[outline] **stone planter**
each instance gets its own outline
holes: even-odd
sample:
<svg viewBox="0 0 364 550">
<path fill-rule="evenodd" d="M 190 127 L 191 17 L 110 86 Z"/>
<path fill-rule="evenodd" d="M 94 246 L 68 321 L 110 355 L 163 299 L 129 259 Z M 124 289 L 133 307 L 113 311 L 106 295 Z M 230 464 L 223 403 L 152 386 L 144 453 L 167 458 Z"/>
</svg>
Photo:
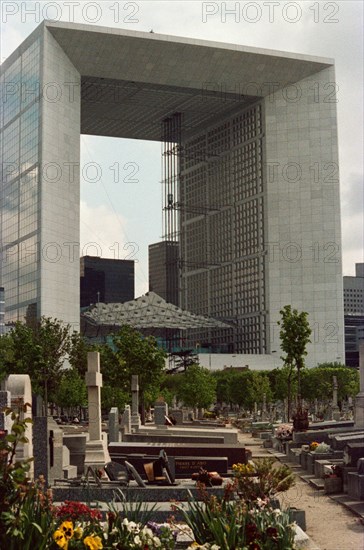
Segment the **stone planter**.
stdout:
<svg viewBox="0 0 364 550">
<path fill-rule="evenodd" d="M 342 478 L 333 476 L 331 477 L 325 477 L 324 480 L 324 488 L 325 494 L 330 494 L 341 493 L 343 490 L 343 482 Z"/>
</svg>

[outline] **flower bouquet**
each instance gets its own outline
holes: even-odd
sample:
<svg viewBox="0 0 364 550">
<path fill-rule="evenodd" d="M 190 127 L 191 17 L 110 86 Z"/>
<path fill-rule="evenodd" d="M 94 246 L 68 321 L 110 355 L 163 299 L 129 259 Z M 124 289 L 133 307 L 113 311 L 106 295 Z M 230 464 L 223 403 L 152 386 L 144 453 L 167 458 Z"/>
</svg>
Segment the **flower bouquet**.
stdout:
<svg viewBox="0 0 364 550">
<path fill-rule="evenodd" d="M 282 424 L 276 428 L 275 431 L 275 436 L 276 438 L 281 440 L 282 441 L 287 441 L 292 439 L 293 430 L 293 426 L 288 424 Z"/>
</svg>

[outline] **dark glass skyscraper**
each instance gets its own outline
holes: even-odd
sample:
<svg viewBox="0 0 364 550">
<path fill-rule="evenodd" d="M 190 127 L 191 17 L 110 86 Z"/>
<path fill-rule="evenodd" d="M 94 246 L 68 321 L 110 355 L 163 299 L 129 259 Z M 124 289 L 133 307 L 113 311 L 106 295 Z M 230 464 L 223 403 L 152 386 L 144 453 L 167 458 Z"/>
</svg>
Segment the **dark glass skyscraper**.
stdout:
<svg viewBox="0 0 364 550">
<path fill-rule="evenodd" d="M 134 299 L 134 260 L 128 260 L 105 259 L 99 257 L 85 256 L 80 259 L 80 304 L 82 308 L 98 302 L 107 303 L 121 303 Z"/>
</svg>

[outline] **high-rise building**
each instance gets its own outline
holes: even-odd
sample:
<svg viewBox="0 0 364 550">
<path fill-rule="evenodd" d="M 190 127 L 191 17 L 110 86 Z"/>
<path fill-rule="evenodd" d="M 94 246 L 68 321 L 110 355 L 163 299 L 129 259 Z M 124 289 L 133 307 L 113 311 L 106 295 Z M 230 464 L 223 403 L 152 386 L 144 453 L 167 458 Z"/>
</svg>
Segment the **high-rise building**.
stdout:
<svg viewBox="0 0 364 550">
<path fill-rule="evenodd" d="M 166 220 L 165 240 L 180 243 L 180 307 L 232 323 L 229 333 L 212 331 L 198 338 L 238 352 L 265 353 L 279 349 L 279 310 L 286 304 L 307 311 L 314 333 L 306 364 L 335 360 L 344 354 L 341 250 L 336 109 L 334 62 L 330 59 L 186 38 L 46 20 L 2 64 L 1 88 L 5 91 L 1 121 L 3 150 L 1 281 L 6 293 L 6 322 L 25 318 L 27 311 L 79 324 L 79 192 L 80 134 L 86 134 L 163 141 L 163 179 Z"/>
<path fill-rule="evenodd" d="M 82 308 L 98 302 L 107 303 L 122 303 L 134 299 L 134 261 L 102 258 L 89 256 L 80 257 L 80 304 Z"/>
<path fill-rule="evenodd" d="M 344 286 L 344 316 L 345 338 L 345 364 L 348 366 L 359 367 L 359 343 L 364 340 L 364 263 L 357 263 L 355 266 L 355 276 L 343 276 Z"/>
<path fill-rule="evenodd" d="M 149 290 L 154 292 L 163 298 L 167 302 L 177 305 L 179 304 L 179 269 L 178 265 L 179 255 L 179 246 L 178 242 L 172 241 L 164 241 L 149 245 L 148 249 L 149 257 Z"/>
</svg>

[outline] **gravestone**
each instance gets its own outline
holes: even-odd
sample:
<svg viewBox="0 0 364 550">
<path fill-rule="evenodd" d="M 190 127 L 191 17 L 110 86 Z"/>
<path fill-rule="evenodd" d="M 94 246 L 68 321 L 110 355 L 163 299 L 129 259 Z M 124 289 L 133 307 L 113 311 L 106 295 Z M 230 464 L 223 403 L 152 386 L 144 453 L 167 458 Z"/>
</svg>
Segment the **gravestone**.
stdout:
<svg viewBox="0 0 364 550">
<path fill-rule="evenodd" d="M 174 418 L 176 420 L 176 424 L 178 425 L 182 425 L 183 423 L 183 411 L 180 409 L 170 409 L 169 412 Z"/>
<path fill-rule="evenodd" d="M 364 428 L 364 341 L 359 343 L 359 363 L 360 385 L 360 389 L 355 399 L 355 427 Z"/>
<path fill-rule="evenodd" d="M 85 460 L 84 464 L 85 470 L 89 467 L 103 467 L 107 461 L 108 457 L 102 440 L 101 425 L 101 398 L 102 376 L 100 369 L 100 356 L 99 352 L 88 352 L 87 356 L 88 366 L 88 370 L 85 377 L 88 390 L 89 435 L 89 439 L 86 443 L 85 452 Z"/>
<path fill-rule="evenodd" d="M 56 479 L 63 478 L 63 431 L 51 417 L 41 416 L 35 416 L 33 419 L 33 438 L 34 460 L 34 477 L 37 478 L 41 475 L 45 477 L 46 483 L 50 484 Z"/>
<path fill-rule="evenodd" d="M 108 423 L 109 435 L 108 441 L 111 442 L 117 442 L 120 440 L 119 423 L 119 411 L 117 407 L 112 407 L 109 414 L 109 419 Z"/>
<path fill-rule="evenodd" d="M 121 419 L 121 427 L 122 429 L 124 434 L 130 434 L 131 432 L 131 412 L 130 405 L 126 405 Z"/>
<path fill-rule="evenodd" d="M 11 407 L 15 410 L 22 409 L 20 416 L 21 419 L 32 418 L 32 398 L 31 383 L 29 375 L 21 374 L 14 374 L 8 376 L 6 383 L 6 390 L 11 394 Z M 16 455 L 16 459 L 22 461 L 33 457 L 33 430 L 32 423 L 28 423 L 25 432 L 28 442 L 20 444 L 17 448 Z M 34 472 L 34 466 L 33 462 L 30 462 L 29 478 L 33 480 Z"/>
<path fill-rule="evenodd" d="M 168 416 L 168 404 L 163 400 L 158 400 L 154 405 L 154 419 L 156 426 L 164 426 L 166 420 L 165 417 Z"/>
<path fill-rule="evenodd" d="M 132 399 L 131 416 L 131 429 L 138 430 L 141 424 L 140 420 L 139 409 L 139 379 L 138 375 L 132 375 L 131 386 Z"/>
</svg>

